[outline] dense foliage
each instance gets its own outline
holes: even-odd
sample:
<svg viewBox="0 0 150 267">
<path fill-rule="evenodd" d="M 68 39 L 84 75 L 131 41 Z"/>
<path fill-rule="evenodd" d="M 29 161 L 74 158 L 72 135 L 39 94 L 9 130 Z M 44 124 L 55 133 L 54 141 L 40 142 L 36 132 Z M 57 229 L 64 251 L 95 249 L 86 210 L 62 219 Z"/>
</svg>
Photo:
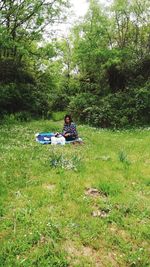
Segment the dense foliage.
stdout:
<svg viewBox="0 0 150 267">
<path fill-rule="evenodd" d="M 149 84 L 142 88 L 136 88 L 130 91 L 118 92 L 113 94 L 111 93 L 95 102 L 91 97 L 92 101 L 85 100 L 85 95 L 79 95 L 73 98 L 70 104 L 69 109 L 76 119 L 89 124 L 93 126 L 107 128 L 111 127 L 115 128 L 133 125 L 141 126 L 141 125 L 145 124 L 145 125 L 149 123 L 150 113 L 150 84 Z"/>
<path fill-rule="evenodd" d="M 69 108 L 75 117 L 82 121 L 98 127 L 122 127 L 126 126 L 148 124 L 150 116 L 150 59 L 149 55 L 150 49 L 150 34 L 148 30 L 150 25 L 148 20 L 150 13 L 150 6 L 148 1 L 118 1 L 113 2 L 112 6 L 108 9 L 103 10 L 97 1 L 91 1 L 89 10 L 82 23 L 78 24 L 74 29 L 74 33 L 73 45 L 74 43 L 73 54 L 74 58 L 79 70 L 78 77 L 80 81 L 80 88 L 81 92 L 72 99 L 70 103 Z"/>
<path fill-rule="evenodd" d="M 1 48 L 0 76 L 0 110 L 1 114 L 16 112 L 26 111 L 35 116 L 43 115 L 48 116 L 52 110 L 58 111 L 68 109 L 76 119 L 82 122 L 91 124 L 97 127 L 119 127 L 148 124 L 150 116 L 150 34 L 149 30 L 150 26 L 150 4 L 148 0 L 114 0 L 111 5 L 105 7 L 101 6 L 98 0 L 90 0 L 89 9 L 84 18 L 76 22 L 71 31 L 70 36 L 64 36 L 60 39 L 53 39 L 50 32 L 46 42 L 43 41 L 46 36 L 47 24 L 52 24 L 59 18 L 63 18 L 64 10 L 68 3 L 60 0 L 51 2 L 41 0 L 38 5 L 37 1 L 23 1 L 20 6 L 18 1 L 2 1 L 0 9 L 2 13 L 0 30 L 1 32 L 0 44 Z"/>
<path fill-rule="evenodd" d="M 1 1 L 0 4 L 0 112 L 1 116 L 8 113 L 12 113 L 25 112 L 35 116 L 46 115 L 50 109 L 50 91 L 52 91 L 53 85 L 53 79 L 51 74 L 50 76 L 44 71 L 50 63 L 50 59 L 55 55 L 55 52 L 52 45 L 48 43 L 46 45 L 42 45 L 44 38 L 48 38 L 45 32 L 48 26 L 50 29 L 54 23 L 64 19 L 64 10 L 68 5 L 68 1 L 59 0 L 55 1 L 39 0 L 41 1 L 31 0 L 26 1 L 14 0 L 12 1 Z"/>
</svg>

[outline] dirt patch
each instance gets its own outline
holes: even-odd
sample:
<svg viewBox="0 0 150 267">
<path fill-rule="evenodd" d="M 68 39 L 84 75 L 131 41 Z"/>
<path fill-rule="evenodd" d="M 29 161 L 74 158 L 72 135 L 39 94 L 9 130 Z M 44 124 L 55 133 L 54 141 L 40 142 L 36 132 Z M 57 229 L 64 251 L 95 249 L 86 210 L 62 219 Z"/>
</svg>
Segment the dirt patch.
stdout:
<svg viewBox="0 0 150 267">
<path fill-rule="evenodd" d="M 81 264 L 82 261 L 82 264 L 85 259 L 86 263 L 88 262 L 88 266 L 98 267 L 102 267 L 105 265 L 102 265 L 102 264 L 99 257 L 99 253 L 98 253 L 92 249 L 92 248 L 81 245 L 80 246 L 75 244 L 71 241 L 66 241 L 65 246 L 65 251 L 66 251 L 68 255 L 68 259 L 70 263 L 69 267 L 77 266 Z"/>
<path fill-rule="evenodd" d="M 108 252 L 107 249 L 103 248 L 96 250 L 88 246 L 78 245 L 74 244 L 74 242 L 72 241 L 66 241 L 65 244 L 65 251 L 66 251 L 68 255 L 68 259 L 70 263 L 69 267 L 77 266 L 84 262 L 88 265 L 84 265 L 86 266 L 97 267 L 106 267 L 111 265 L 113 267 L 118 267 L 120 266 L 117 261 L 117 254 L 112 251 L 113 252 Z"/>
<path fill-rule="evenodd" d="M 47 243 L 49 241 L 45 236 L 41 235 L 39 242 L 38 240 L 38 245 L 41 245 Z"/>
<path fill-rule="evenodd" d="M 96 197 L 94 198 L 101 197 L 107 197 L 105 193 L 104 195 L 104 193 L 99 191 L 98 189 L 94 188 L 87 188 L 85 192 L 85 195 L 91 197 Z"/>
<path fill-rule="evenodd" d="M 147 159 L 147 161 L 146 159 L 144 163 L 149 165 L 150 163 L 150 159 Z"/>
<path fill-rule="evenodd" d="M 55 189 L 55 184 L 43 184 L 43 188 L 47 190 L 52 191 Z"/>
<path fill-rule="evenodd" d="M 129 233 L 123 229 L 119 229 L 116 225 L 112 225 L 110 228 L 111 233 L 112 233 L 117 236 L 119 236 L 124 240 L 128 242 L 130 241 L 131 243 L 131 237 Z"/>
</svg>

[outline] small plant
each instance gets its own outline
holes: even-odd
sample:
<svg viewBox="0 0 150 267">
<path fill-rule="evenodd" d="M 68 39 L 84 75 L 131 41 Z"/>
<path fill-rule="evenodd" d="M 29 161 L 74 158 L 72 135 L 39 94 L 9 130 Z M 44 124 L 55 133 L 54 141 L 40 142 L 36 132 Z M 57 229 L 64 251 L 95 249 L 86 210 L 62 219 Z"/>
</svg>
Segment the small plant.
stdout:
<svg viewBox="0 0 150 267">
<path fill-rule="evenodd" d="M 68 158 L 62 154 L 58 155 L 54 153 L 53 153 L 50 158 L 50 166 L 56 168 L 60 168 L 68 170 L 74 170 L 76 171 L 78 166 L 80 162 L 80 158 L 77 157 L 79 156 L 75 156 L 77 155 L 70 157 L 72 158 Z"/>
<path fill-rule="evenodd" d="M 121 191 L 121 185 L 113 182 L 104 181 L 102 182 L 98 185 L 98 188 L 100 191 L 102 193 L 106 196 L 110 195 L 113 196 L 118 195 Z"/>
<path fill-rule="evenodd" d="M 124 151 L 120 151 L 118 155 L 120 162 L 124 163 L 128 165 L 132 164 L 131 163 L 128 158 L 126 153 Z"/>
</svg>

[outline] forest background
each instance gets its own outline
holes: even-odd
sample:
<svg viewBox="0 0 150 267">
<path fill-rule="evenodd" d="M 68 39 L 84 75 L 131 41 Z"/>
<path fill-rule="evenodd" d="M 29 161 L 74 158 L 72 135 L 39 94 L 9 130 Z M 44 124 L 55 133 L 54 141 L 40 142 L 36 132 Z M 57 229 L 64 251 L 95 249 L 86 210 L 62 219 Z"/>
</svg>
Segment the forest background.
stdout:
<svg viewBox="0 0 150 267">
<path fill-rule="evenodd" d="M 149 125 L 150 120 L 150 25 L 150 4 L 148 0 L 113 0 L 109 6 L 102 6 L 98 0 L 91 0 L 85 16 L 74 22 L 68 35 L 64 34 L 61 36 L 54 34 L 56 27 L 55 25 L 63 22 L 71 17 L 70 6 L 69 1 L 63 0 L 31 0 L 2 0 L 0 3 L 0 115 L 1 121 L 8 116 L 13 116 L 18 120 L 24 121 L 34 118 L 50 118 L 53 111 L 66 111 L 72 114 L 75 120 L 84 123 L 97 127 L 110 128 L 141 126 Z"/>
</svg>

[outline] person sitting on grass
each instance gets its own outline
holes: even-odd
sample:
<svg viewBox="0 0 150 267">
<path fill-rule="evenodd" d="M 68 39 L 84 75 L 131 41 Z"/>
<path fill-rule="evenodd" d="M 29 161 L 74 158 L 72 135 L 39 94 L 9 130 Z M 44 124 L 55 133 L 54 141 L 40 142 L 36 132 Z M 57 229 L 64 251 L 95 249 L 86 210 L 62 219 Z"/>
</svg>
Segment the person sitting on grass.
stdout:
<svg viewBox="0 0 150 267">
<path fill-rule="evenodd" d="M 73 141 L 77 139 L 78 139 L 78 134 L 76 128 L 76 126 L 73 121 L 70 115 L 66 115 L 64 119 L 64 126 L 62 131 L 62 135 L 65 137 L 66 141 Z"/>
<path fill-rule="evenodd" d="M 36 141 L 41 143 L 42 144 L 47 144 L 58 145 L 56 144 L 65 145 L 68 141 L 68 143 L 71 142 L 74 144 L 79 143 L 77 144 L 81 144 L 83 143 L 82 139 L 78 137 L 78 134 L 76 129 L 76 125 L 74 124 L 70 115 L 66 115 L 64 119 L 64 125 L 63 129 L 61 133 L 58 132 L 54 133 L 39 133 L 35 135 L 36 137 Z"/>
</svg>

